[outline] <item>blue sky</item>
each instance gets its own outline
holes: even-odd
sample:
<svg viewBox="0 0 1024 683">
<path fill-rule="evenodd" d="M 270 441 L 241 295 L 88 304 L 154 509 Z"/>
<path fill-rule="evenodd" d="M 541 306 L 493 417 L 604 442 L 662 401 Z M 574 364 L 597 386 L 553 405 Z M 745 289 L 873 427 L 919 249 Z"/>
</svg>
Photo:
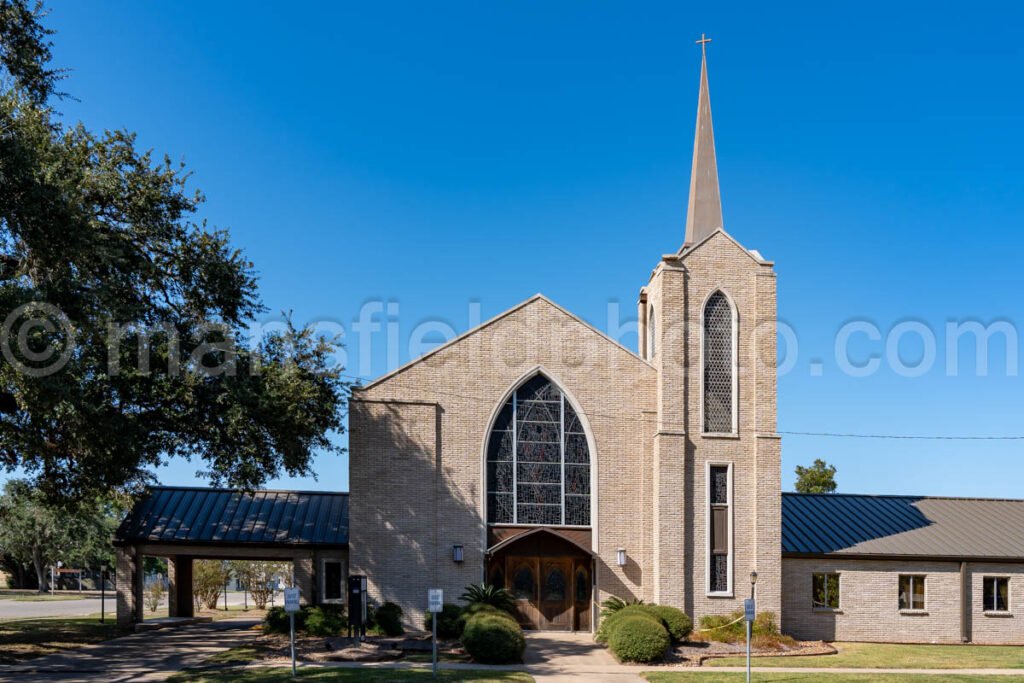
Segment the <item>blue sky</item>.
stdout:
<svg viewBox="0 0 1024 683">
<path fill-rule="evenodd" d="M 1022 322 L 1021 231 L 1024 214 L 1024 87 L 1020 5 L 775 3 L 313 3 L 296 12 L 283 4 L 84 2 L 65 0 L 52 4 L 56 64 L 74 69 L 64 88 L 80 100 L 63 104 L 66 120 L 138 131 L 140 144 L 185 160 L 208 199 L 202 215 L 225 228 L 258 266 L 264 300 L 272 311 L 292 310 L 297 321 L 332 321 L 344 327 L 349 371 L 372 378 L 389 369 L 381 332 L 364 368 L 352 324 L 365 302 L 397 302 L 401 361 L 408 360 L 407 335 L 423 320 L 466 330 L 473 301 L 485 320 L 539 291 L 605 330 L 611 302 L 633 317 L 637 293 L 661 254 L 677 249 L 683 237 L 699 68 L 695 37 L 710 34 L 709 67 L 726 230 L 777 263 L 780 317 L 800 342 L 794 367 L 779 381 L 779 426 L 782 431 L 941 435 L 1021 435 L 1022 378 L 1007 374 L 1006 344 L 995 343 L 987 377 L 974 371 L 974 347 L 963 347 L 959 376 L 946 375 L 944 327 L 948 321 Z M 791 488 L 793 467 L 821 456 L 838 466 L 841 491 L 992 496 L 1024 496 L 1024 441 L 867 440 L 786 435 L 783 442 L 784 487 Z M 872 321 L 886 336 L 898 322 L 917 321 L 938 332 L 936 365 L 920 377 L 903 377 L 886 362 L 870 377 L 847 377 L 833 358 L 836 331 L 852 320 Z M 319 481 L 281 479 L 275 487 L 347 489 L 344 457 L 319 456 Z M 197 465 L 174 462 L 159 473 L 164 483 L 194 484 Z M 921 359 L 924 345 L 910 333 L 895 348 L 910 365 Z M 856 364 L 885 348 L 861 335 L 851 347 Z"/>
</svg>

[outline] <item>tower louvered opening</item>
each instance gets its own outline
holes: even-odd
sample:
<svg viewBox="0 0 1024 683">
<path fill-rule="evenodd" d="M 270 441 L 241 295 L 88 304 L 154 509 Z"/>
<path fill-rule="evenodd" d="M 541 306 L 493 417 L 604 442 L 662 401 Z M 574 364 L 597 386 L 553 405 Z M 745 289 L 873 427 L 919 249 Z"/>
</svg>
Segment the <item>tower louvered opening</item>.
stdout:
<svg viewBox="0 0 1024 683">
<path fill-rule="evenodd" d="M 722 292 L 716 292 L 709 299 L 705 307 L 703 322 L 704 365 L 703 370 L 703 430 L 709 433 L 732 433 L 734 429 L 734 374 L 733 312 L 730 302 Z"/>
</svg>

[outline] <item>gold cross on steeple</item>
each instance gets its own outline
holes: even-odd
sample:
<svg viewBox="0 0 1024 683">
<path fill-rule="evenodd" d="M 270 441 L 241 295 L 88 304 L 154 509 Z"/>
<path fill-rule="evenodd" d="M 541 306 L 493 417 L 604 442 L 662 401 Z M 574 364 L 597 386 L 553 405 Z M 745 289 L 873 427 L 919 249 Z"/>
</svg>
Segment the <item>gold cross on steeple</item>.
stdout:
<svg viewBox="0 0 1024 683">
<path fill-rule="evenodd" d="M 713 40 L 706 37 L 706 35 L 702 33 L 702 38 L 694 42 L 701 45 L 702 50 L 702 54 L 706 54 L 706 44 L 711 42 Z"/>
</svg>

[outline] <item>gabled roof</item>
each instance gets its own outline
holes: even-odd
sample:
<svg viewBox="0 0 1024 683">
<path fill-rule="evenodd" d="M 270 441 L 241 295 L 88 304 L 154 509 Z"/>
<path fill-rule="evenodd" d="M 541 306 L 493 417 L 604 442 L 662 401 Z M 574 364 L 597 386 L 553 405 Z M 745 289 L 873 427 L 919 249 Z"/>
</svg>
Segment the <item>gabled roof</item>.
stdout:
<svg viewBox="0 0 1024 683">
<path fill-rule="evenodd" d="M 135 543 L 255 545 L 274 545 L 345 546 L 348 542 L 348 494 L 335 492 L 265 491 L 244 492 L 225 489 L 174 487 L 153 487 L 147 495 L 138 501 L 115 533 L 115 546 Z"/>
<path fill-rule="evenodd" d="M 1024 560 L 1024 500 L 841 494 L 812 494 L 782 493 L 782 550 L 784 555 L 902 557 L 965 559 L 1003 559 Z"/>
<path fill-rule="evenodd" d="M 538 293 L 529 298 L 441 345 L 361 387 L 356 387 L 356 390 L 366 390 L 378 385 L 471 336 L 491 326 L 518 311 L 536 302 L 543 302 L 549 305 L 559 312 L 579 323 L 583 326 L 637 361 L 651 367 L 650 363 L 583 319 L 554 302 L 542 294 Z"/>
</svg>

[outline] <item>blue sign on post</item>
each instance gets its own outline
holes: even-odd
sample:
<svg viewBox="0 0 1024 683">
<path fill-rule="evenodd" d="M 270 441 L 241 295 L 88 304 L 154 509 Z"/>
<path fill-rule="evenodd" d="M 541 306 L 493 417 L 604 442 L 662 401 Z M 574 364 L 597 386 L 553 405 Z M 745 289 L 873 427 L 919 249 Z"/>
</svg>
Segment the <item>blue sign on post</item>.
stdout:
<svg viewBox="0 0 1024 683">
<path fill-rule="evenodd" d="M 749 598 L 744 600 L 744 620 L 748 622 L 753 622 L 755 619 L 755 613 L 756 609 L 755 604 L 755 599 Z"/>
</svg>

